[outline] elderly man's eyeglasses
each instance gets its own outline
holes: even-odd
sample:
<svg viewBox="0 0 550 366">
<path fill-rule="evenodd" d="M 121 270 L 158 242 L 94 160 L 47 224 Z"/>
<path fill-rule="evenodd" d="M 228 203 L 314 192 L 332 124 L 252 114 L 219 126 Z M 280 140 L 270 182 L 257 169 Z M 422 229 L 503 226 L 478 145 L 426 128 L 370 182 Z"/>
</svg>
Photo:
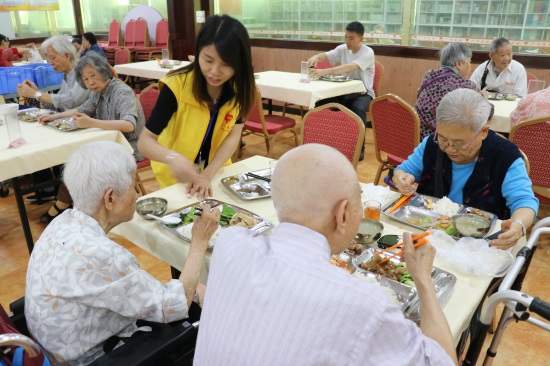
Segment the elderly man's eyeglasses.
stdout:
<svg viewBox="0 0 550 366">
<path fill-rule="evenodd" d="M 469 143 L 454 143 L 444 138 L 439 137 L 436 129 L 434 136 L 434 142 L 444 149 L 450 147 L 455 150 L 460 151 L 467 151 L 479 136 L 483 130 L 483 128 L 482 127 L 475 135 Z"/>
</svg>

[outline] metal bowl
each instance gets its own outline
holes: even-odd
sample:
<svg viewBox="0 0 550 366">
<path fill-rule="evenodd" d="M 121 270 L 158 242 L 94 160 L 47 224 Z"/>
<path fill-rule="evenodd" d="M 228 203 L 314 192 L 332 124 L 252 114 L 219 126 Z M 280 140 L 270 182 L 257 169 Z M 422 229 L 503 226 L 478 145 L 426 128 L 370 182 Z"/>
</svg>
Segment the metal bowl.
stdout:
<svg viewBox="0 0 550 366">
<path fill-rule="evenodd" d="M 486 235 L 489 231 L 491 227 L 491 222 L 485 218 L 478 215 L 472 214 L 460 214 L 458 215 L 454 215 L 452 218 L 454 226 L 457 231 L 461 236 L 468 237 L 480 238 Z"/>
<path fill-rule="evenodd" d="M 173 64 L 177 66 L 182 64 L 182 61 L 180 60 L 175 60 L 174 59 Z"/>
<path fill-rule="evenodd" d="M 150 220 L 151 218 L 146 215 L 148 214 L 152 214 L 156 216 L 159 216 L 165 213 L 167 208 L 167 200 L 163 198 L 155 197 L 150 197 L 137 201 L 136 206 L 136 210 L 140 215 L 146 219 Z"/>
<path fill-rule="evenodd" d="M 384 226 L 378 221 L 371 219 L 367 218 L 363 218 L 362 222 L 360 224 L 358 229 L 358 233 L 356 234 L 355 239 L 358 243 L 363 244 L 370 244 L 374 242 L 379 239 L 384 228 Z"/>
<path fill-rule="evenodd" d="M 505 96 L 506 100 L 511 101 L 513 101 L 517 99 L 519 97 L 515 94 L 508 94 Z"/>
</svg>

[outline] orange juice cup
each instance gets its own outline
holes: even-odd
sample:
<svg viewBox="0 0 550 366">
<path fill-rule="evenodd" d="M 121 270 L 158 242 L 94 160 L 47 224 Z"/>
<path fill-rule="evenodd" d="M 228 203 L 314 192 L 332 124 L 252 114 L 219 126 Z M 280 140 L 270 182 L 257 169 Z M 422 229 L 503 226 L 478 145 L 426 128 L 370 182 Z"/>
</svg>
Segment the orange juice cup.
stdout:
<svg viewBox="0 0 550 366">
<path fill-rule="evenodd" d="M 381 203 L 377 201 L 373 200 L 369 200 L 364 203 L 364 218 L 368 218 L 379 221 L 380 220 L 381 210 Z"/>
</svg>

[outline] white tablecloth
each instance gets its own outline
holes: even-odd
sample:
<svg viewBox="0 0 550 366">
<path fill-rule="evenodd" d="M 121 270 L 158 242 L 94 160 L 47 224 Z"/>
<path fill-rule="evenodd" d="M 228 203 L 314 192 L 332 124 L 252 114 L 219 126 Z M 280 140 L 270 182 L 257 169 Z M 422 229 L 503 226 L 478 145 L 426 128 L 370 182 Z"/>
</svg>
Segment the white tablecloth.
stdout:
<svg viewBox="0 0 550 366">
<path fill-rule="evenodd" d="M 516 108 L 519 102 L 519 98 L 514 101 L 500 100 L 489 100 L 495 107 L 495 112 L 490 122 L 490 128 L 494 131 L 498 132 L 509 133 L 511 129 L 511 125 L 510 116 L 511 112 Z"/>
<path fill-rule="evenodd" d="M 64 163 L 71 153 L 86 143 L 105 140 L 117 142 L 133 152 L 132 148 L 124 136 L 120 131 L 104 130 L 96 128 L 84 129 L 68 132 L 63 132 L 47 126 L 21 121 L 19 123 L 22 135 L 27 144 L 17 148 L 8 149 L 9 141 L 5 124 L 0 126 L 0 181 L 27 174 Z"/>
<path fill-rule="evenodd" d="M 145 220 L 136 213 L 132 221 L 121 224 L 112 230 L 112 233 L 124 236 L 138 246 L 181 271 L 189 250 L 189 243 L 175 236 L 161 227 L 157 222 Z M 454 272 L 458 280 L 447 303 L 443 308 L 446 317 L 450 325 L 454 340 L 457 345 L 461 334 L 467 327 L 471 317 L 491 281 L 491 278 L 468 275 Z M 223 168 L 218 173 L 213 180 L 214 198 L 244 208 L 265 218 L 277 225 L 278 221 L 271 199 L 244 201 L 238 198 L 224 188 L 219 180 L 225 177 L 254 170 L 267 169 L 269 159 L 258 155 Z M 168 200 L 168 213 L 192 203 L 197 199 L 188 199 L 185 193 L 185 185 L 177 184 L 148 195 L 147 197 L 162 197 Z M 405 231 L 418 232 L 418 230 L 383 216 L 384 234 L 395 233 L 401 234 Z M 201 275 L 201 281 L 205 284 L 210 264 L 211 253 L 207 252 Z M 513 249 L 516 253 L 525 243 L 524 239 Z M 447 269 L 436 262 L 436 266 L 443 269 Z"/>
<path fill-rule="evenodd" d="M 153 79 L 160 79 L 166 75 L 169 71 L 183 67 L 189 64 L 189 61 L 183 61 L 180 65 L 176 66 L 172 69 L 161 68 L 156 60 L 150 60 L 152 61 L 147 61 L 124 64 L 115 65 L 114 68 L 118 74 L 134 76 Z"/>
<path fill-rule="evenodd" d="M 276 71 L 257 72 L 256 84 L 259 88 L 263 98 L 270 99 L 306 107 L 310 109 L 314 107 L 317 101 L 323 99 L 351 93 L 365 93 L 366 91 L 364 84 L 358 80 L 343 82 L 331 82 L 319 80 L 312 80 L 307 83 L 300 82 L 302 74 Z"/>
</svg>

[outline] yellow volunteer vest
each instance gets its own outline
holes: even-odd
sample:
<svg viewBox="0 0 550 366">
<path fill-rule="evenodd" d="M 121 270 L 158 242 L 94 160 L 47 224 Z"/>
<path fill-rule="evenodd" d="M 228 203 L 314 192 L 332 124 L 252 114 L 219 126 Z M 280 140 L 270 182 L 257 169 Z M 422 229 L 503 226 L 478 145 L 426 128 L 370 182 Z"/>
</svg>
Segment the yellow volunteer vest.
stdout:
<svg viewBox="0 0 550 366">
<path fill-rule="evenodd" d="M 194 73 L 168 75 L 159 81 L 160 88 L 168 86 L 177 99 L 178 107 L 165 128 L 158 137 L 158 141 L 161 145 L 179 153 L 193 162 L 197 155 L 207 131 L 210 115 L 210 111 L 206 105 L 200 105 L 191 92 Z M 212 160 L 220 146 L 231 131 L 239 113 L 239 109 L 233 105 L 233 99 L 221 106 L 214 127 L 210 152 L 208 162 Z M 152 161 L 151 165 L 160 187 L 163 188 L 178 183 L 169 166 L 163 163 Z M 224 165 L 232 164 L 230 158 Z"/>
</svg>

